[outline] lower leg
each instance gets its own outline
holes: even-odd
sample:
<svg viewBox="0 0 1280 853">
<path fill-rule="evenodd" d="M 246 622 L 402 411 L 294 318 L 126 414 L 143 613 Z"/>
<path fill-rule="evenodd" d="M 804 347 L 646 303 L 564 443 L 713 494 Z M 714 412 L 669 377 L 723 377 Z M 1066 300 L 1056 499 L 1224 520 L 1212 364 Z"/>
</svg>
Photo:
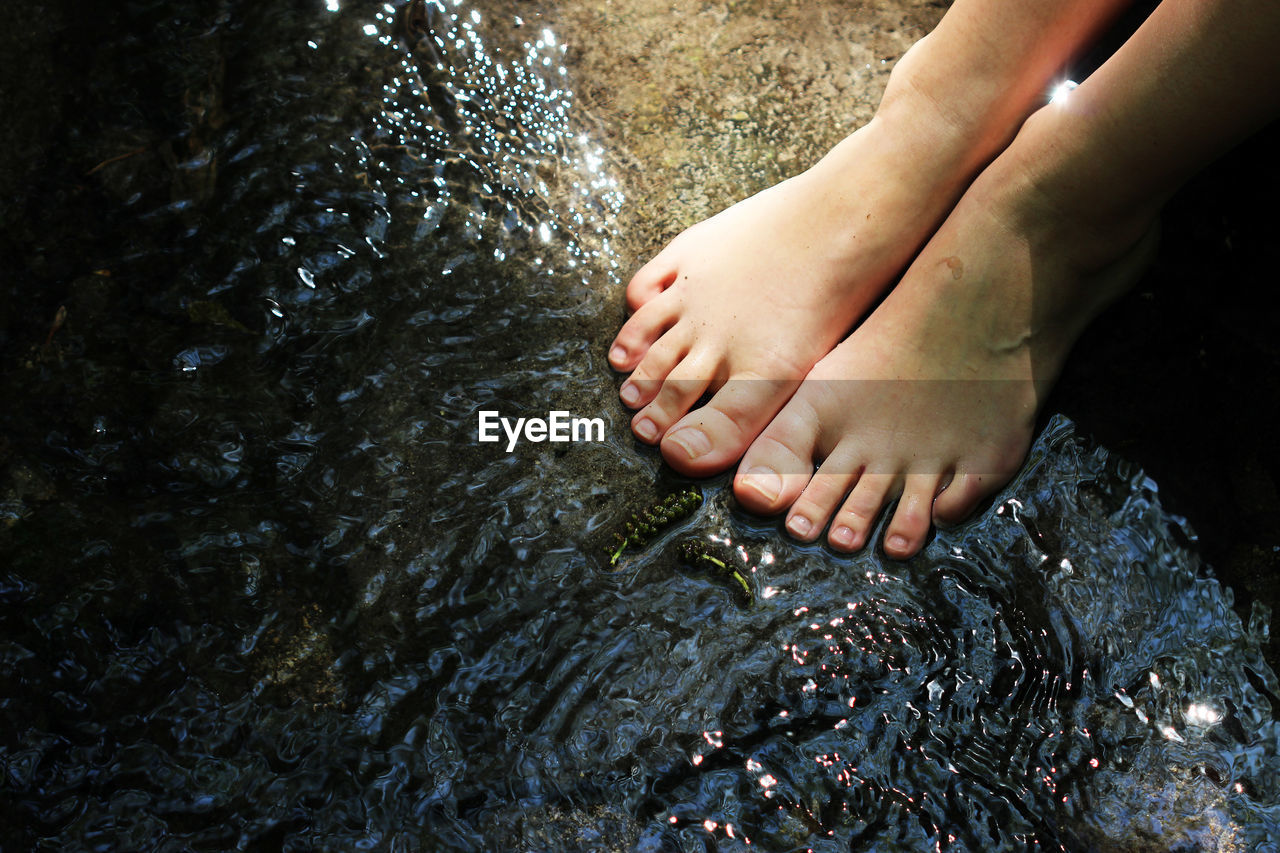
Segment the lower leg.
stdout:
<svg viewBox="0 0 1280 853">
<path fill-rule="evenodd" d="M 1036 146 L 1041 152 L 1027 163 L 1028 172 L 1046 197 L 1073 208 L 1103 229 L 1126 225 L 1129 236 L 1142 231 L 1170 195 L 1192 175 L 1276 116 L 1280 106 L 1280 7 L 1276 3 L 1235 0 L 1164 0 L 1126 43 L 1070 96 L 1037 112 L 1024 130 L 1029 147 Z"/>
<path fill-rule="evenodd" d="M 877 115 L 910 123 L 922 103 L 931 105 L 945 121 L 924 123 L 916 130 L 922 144 L 942 143 L 937 149 L 915 151 L 926 161 L 942 155 L 960 158 L 952 170 L 969 177 L 1005 148 L 1027 115 L 1044 103 L 1045 94 L 1075 56 L 1133 0 L 1067 0 L 1061 3 L 1038 0 L 956 0 L 933 32 L 923 38 L 899 61 Z M 927 139 L 929 129 L 946 126 L 964 140 L 964 148 L 956 151 L 947 139 Z"/>
</svg>

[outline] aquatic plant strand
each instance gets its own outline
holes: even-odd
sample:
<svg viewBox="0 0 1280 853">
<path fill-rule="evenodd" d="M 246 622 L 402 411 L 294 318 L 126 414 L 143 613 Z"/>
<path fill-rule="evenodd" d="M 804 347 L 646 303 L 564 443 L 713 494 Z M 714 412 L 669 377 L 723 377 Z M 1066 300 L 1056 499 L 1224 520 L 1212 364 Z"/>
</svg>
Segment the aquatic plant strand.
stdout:
<svg viewBox="0 0 1280 853">
<path fill-rule="evenodd" d="M 753 592 L 744 574 L 725 560 L 715 554 L 707 543 L 694 539 L 683 541 L 677 548 L 680 559 L 691 566 L 708 569 L 714 574 L 733 580 L 741 586 L 749 602 L 754 600 Z"/>
<path fill-rule="evenodd" d="M 703 497 L 700 489 L 695 486 L 671 494 L 658 503 L 633 516 L 625 525 L 625 535 L 621 532 L 614 533 L 615 543 L 612 551 L 606 550 L 610 555 L 610 565 L 615 566 L 628 547 L 640 547 L 647 543 L 664 528 L 688 517 L 701 505 Z"/>
</svg>

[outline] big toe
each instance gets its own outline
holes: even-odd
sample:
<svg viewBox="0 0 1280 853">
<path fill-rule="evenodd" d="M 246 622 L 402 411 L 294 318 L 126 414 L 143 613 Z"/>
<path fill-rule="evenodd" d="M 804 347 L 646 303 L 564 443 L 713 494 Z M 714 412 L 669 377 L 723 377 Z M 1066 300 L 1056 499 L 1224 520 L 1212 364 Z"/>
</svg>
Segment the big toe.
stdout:
<svg viewBox="0 0 1280 853">
<path fill-rule="evenodd" d="M 805 414 L 812 411 L 792 400 L 751 444 L 744 456 L 734 483 L 734 494 L 744 507 L 759 514 L 777 514 L 794 503 L 813 477 L 817 432 L 816 423 Z"/>
<path fill-rule="evenodd" d="M 672 426 L 662 442 L 663 456 L 673 468 L 689 476 L 705 476 L 725 469 L 737 462 L 798 386 L 798 381 L 736 378 L 726 382 L 705 406 L 691 412 Z"/>
</svg>

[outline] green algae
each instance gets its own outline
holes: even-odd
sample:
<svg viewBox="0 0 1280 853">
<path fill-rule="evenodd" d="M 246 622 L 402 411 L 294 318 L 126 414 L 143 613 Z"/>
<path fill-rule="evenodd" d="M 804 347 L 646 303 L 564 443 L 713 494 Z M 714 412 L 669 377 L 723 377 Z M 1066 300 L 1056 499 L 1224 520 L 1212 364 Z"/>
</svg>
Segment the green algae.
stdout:
<svg viewBox="0 0 1280 853">
<path fill-rule="evenodd" d="M 714 575 L 737 584 L 745 595 L 748 604 L 753 603 L 755 598 L 754 593 L 745 575 L 737 568 L 732 565 L 730 558 L 716 552 L 710 544 L 696 539 L 682 541 L 676 548 L 681 561 L 694 568 L 706 569 Z"/>
<path fill-rule="evenodd" d="M 694 486 L 671 494 L 641 512 L 633 514 L 620 531 L 614 533 L 614 545 L 606 550 L 610 558 L 610 565 L 615 567 L 627 548 L 642 547 L 665 528 L 688 517 L 701 505 L 703 498 L 701 490 Z"/>
</svg>

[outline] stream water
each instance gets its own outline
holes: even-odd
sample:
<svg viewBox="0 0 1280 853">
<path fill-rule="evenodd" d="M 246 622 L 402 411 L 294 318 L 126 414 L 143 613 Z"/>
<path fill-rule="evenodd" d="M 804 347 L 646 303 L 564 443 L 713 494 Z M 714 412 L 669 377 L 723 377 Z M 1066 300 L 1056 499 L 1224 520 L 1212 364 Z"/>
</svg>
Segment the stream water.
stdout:
<svg viewBox="0 0 1280 853">
<path fill-rule="evenodd" d="M 693 515 L 612 565 L 603 549 L 632 513 L 686 485 L 631 439 L 602 351 L 619 316 L 621 265 L 611 246 L 611 216 L 624 202 L 575 106 L 563 34 L 547 31 L 500 4 L 178 4 L 151 0 L 60 30 L 65 89 L 51 99 L 70 120 L 52 136 L 52 177 L 31 178 L 10 233 L 26 254 L 6 282 L 0 429 L 0 846 L 17 850 L 1129 850 L 1275 850 L 1280 833 L 1279 685 L 1258 650 L 1271 616 L 1259 608 L 1246 626 L 1195 551 L 1195 534 L 1161 508 L 1155 483 L 1057 418 L 1042 433 L 1022 474 L 972 523 L 938 534 L 918 558 L 899 564 L 873 549 L 851 558 L 789 540 L 776 524 L 738 511 L 723 478 L 700 484 L 705 498 Z M 478 413 L 563 410 L 604 420 L 603 442 L 519 446 L 477 442 Z M 744 578 L 680 564 L 673 543 L 693 538 Z"/>
</svg>

